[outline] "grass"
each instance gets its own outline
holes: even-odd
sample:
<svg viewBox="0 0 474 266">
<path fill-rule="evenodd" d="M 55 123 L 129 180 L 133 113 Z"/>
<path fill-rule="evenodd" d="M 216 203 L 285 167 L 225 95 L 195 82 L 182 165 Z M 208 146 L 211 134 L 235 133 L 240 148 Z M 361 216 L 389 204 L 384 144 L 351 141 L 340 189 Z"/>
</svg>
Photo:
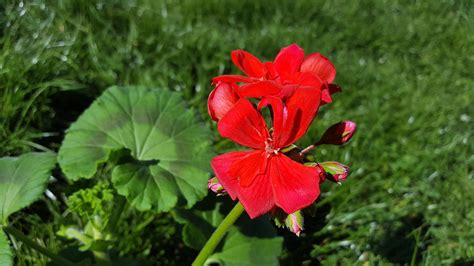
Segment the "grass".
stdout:
<svg viewBox="0 0 474 266">
<path fill-rule="evenodd" d="M 308 220 L 304 238 L 297 239 L 286 233 L 285 251 L 282 257 L 283 264 L 320 263 L 324 265 L 364 263 L 383 264 L 472 264 L 474 257 L 474 184 L 473 180 L 474 148 L 472 144 L 474 112 L 471 102 L 474 98 L 472 73 L 474 66 L 473 4 L 468 1 L 221 1 L 214 0 L 202 1 L 47 1 L 36 0 L 24 2 L 12 1 L 1 5 L 0 62 L 0 154 L 15 155 L 31 149 L 57 149 L 64 130 L 103 89 L 114 84 L 141 84 L 181 91 L 191 106 L 197 108 L 211 127 L 206 111 L 206 100 L 210 90 L 210 79 L 217 75 L 236 71 L 229 58 L 230 50 L 243 48 L 263 58 L 272 59 L 280 48 L 294 42 L 305 48 L 306 52 L 319 51 L 334 61 L 338 71 L 336 81 L 345 91 L 336 96 L 333 104 L 324 107 L 302 144 L 310 144 L 329 125 L 343 119 L 356 120 L 360 129 L 351 144 L 344 147 L 322 147 L 314 152 L 318 160 L 338 160 L 351 166 L 353 173 L 343 186 L 326 186 L 316 217 Z M 59 240 L 54 240 L 50 225 L 42 225 L 33 218 L 34 235 L 60 247 Z M 63 210 L 59 207 L 48 210 L 56 215 Z M 29 257 L 41 259 L 32 251 L 26 251 Z"/>
</svg>

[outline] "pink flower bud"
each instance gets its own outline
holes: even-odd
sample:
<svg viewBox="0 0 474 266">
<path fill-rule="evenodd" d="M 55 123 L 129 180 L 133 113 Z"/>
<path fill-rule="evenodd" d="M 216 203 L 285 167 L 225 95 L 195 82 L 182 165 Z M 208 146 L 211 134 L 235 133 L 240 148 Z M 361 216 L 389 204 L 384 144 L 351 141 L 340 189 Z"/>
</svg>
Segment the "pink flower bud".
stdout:
<svg viewBox="0 0 474 266">
<path fill-rule="evenodd" d="M 323 162 L 318 164 L 323 168 L 326 173 L 326 178 L 334 182 L 338 183 L 346 180 L 348 175 L 349 175 L 350 168 L 340 163 L 331 161 L 332 162 Z"/>
<path fill-rule="evenodd" d="M 208 184 L 208 188 L 219 196 L 221 196 L 227 194 L 223 186 L 221 185 L 216 177 L 212 177 L 214 178 L 209 179 Z"/>
<path fill-rule="evenodd" d="M 275 224 L 279 227 L 285 227 L 290 231 L 299 237 L 301 233 L 303 230 L 304 222 L 304 218 L 300 210 L 290 214 L 286 214 L 283 210 L 279 209 L 275 209 L 271 212 L 274 217 Z"/>
<path fill-rule="evenodd" d="M 297 236 L 299 237 L 303 229 L 304 223 L 304 217 L 302 216 L 301 211 L 298 211 L 288 215 L 285 221 L 285 224 L 288 229 Z"/>
<path fill-rule="evenodd" d="M 355 132 L 357 127 L 355 123 L 351 121 L 344 121 L 339 123 L 335 124 L 328 128 L 321 138 L 317 143 L 317 145 L 326 144 L 340 145 L 345 143 L 349 141 L 352 137 Z"/>
</svg>

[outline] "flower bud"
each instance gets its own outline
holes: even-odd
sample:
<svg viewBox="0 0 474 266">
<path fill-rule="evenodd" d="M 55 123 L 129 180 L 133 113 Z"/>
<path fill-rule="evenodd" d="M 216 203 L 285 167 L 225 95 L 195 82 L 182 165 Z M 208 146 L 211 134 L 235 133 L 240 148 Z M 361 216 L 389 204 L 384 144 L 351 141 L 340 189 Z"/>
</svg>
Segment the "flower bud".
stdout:
<svg viewBox="0 0 474 266">
<path fill-rule="evenodd" d="M 219 121 L 235 104 L 239 98 L 234 88 L 238 85 L 223 82 L 219 82 L 216 86 L 214 90 L 210 94 L 208 100 L 208 112 L 211 117 L 214 121 Z"/>
<path fill-rule="evenodd" d="M 355 132 L 357 127 L 355 123 L 351 121 L 344 121 L 333 125 L 328 128 L 316 145 L 327 144 L 340 145 L 345 143 L 349 141 L 352 137 Z"/>
<path fill-rule="evenodd" d="M 323 162 L 318 164 L 323 168 L 326 173 L 326 178 L 330 180 L 331 181 L 338 183 L 346 180 L 348 175 L 349 175 L 350 168 L 349 167 L 337 162 L 332 161 L 330 162 Z"/>
<path fill-rule="evenodd" d="M 315 162 L 307 162 L 303 164 L 306 166 L 315 167 L 317 169 L 319 181 L 320 184 L 324 182 L 327 177 L 327 172 L 325 170 L 319 163 Z"/>
<path fill-rule="evenodd" d="M 301 211 L 297 211 L 293 213 L 288 215 L 285 221 L 285 224 L 288 229 L 297 236 L 299 237 L 303 229 L 304 223 L 304 218 L 301 213 Z"/>
<path fill-rule="evenodd" d="M 301 212 L 301 210 L 299 210 L 291 214 L 287 214 L 283 212 L 285 211 L 279 210 L 274 210 L 273 212 L 275 224 L 279 227 L 285 227 L 294 234 L 299 237 L 301 233 L 303 230 L 304 222 L 304 218 Z"/>
<path fill-rule="evenodd" d="M 209 179 L 208 184 L 208 188 L 212 191 L 218 195 L 216 196 L 221 196 L 226 194 L 226 192 L 223 186 L 221 185 L 216 177 L 212 177 L 214 178 Z"/>
</svg>

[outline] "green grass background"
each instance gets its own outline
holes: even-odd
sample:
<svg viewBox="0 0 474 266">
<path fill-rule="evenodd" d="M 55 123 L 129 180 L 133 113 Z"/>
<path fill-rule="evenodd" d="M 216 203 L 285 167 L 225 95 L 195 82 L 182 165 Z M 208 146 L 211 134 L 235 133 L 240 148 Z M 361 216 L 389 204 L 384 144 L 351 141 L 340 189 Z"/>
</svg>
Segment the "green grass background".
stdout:
<svg viewBox="0 0 474 266">
<path fill-rule="evenodd" d="M 473 176 L 474 154 L 473 136 L 474 128 L 474 24 L 473 1 L 253 1 L 249 0 L 231 1 L 204 0 L 186 1 L 33 1 L 7 1 L 0 5 L 0 155 L 17 155 L 30 150 L 57 150 L 65 130 L 102 90 L 112 85 L 141 84 L 181 91 L 190 105 L 199 110 L 203 120 L 213 127 L 206 113 L 206 99 L 211 89 L 210 78 L 221 74 L 238 72 L 228 57 L 232 49 L 244 49 L 270 61 L 282 47 L 296 42 L 308 52 L 319 51 L 331 59 L 337 67 L 336 83 L 342 85 L 343 93 L 334 96 L 334 103 L 323 107 L 308 135 L 300 141 L 301 146 L 314 141 L 327 126 L 344 119 L 356 121 L 359 129 L 351 144 L 343 147 L 322 147 L 314 152 L 318 161 L 337 160 L 352 167 L 352 175 L 342 186 L 326 185 L 315 219 L 307 219 L 307 229 L 300 239 L 285 233 L 285 249 L 281 259 L 284 265 L 316 264 L 331 265 L 375 264 L 472 265 L 474 258 L 474 190 Z M 44 203 L 51 214 L 45 223 L 37 215 L 25 212 L 21 218 L 30 228 L 30 234 L 58 250 L 62 245 L 51 225 L 60 218 L 61 206 L 45 198 Z M 45 259 L 26 247 L 20 247 L 19 263 L 44 263 Z M 226 145 L 215 134 L 216 148 L 221 152 Z"/>
</svg>

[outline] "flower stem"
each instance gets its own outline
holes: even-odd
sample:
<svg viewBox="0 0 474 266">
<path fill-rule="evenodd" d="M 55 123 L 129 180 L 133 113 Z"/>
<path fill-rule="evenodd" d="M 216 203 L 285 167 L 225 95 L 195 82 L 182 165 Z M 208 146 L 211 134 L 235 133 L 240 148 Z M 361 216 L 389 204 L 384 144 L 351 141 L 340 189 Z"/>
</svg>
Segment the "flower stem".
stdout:
<svg viewBox="0 0 474 266">
<path fill-rule="evenodd" d="M 306 154 L 310 151 L 317 147 L 319 144 L 319 142 L 316 143 L 311 145 L 307 147 L 300 151 L 299 155 L 302 156 Z"/>
<path fill-rule="evenodd" d="M 29 247 L 37 251 L 47 257 L 59 263 L 57 264 L 69 266 L 75 265 L 75 264 L 64 258 L 58 255 L 46 248 L 40 245 L 28 237 L 26 236 L 20 231 L 10 226 L 4 226 L 3 229 L 4 231 L 13 236 Z"/>
<path fill-rule="evenodd" d="M 208 240 L 192 264 L 192 266 L 202 266 L 207 259 L 213 252 L 229 228 L 229 227 L 233 225 L 243 212 L 244 208 L 239 201 L 234 207 L 219 225 L 217 228 Z"/>
</svg>

